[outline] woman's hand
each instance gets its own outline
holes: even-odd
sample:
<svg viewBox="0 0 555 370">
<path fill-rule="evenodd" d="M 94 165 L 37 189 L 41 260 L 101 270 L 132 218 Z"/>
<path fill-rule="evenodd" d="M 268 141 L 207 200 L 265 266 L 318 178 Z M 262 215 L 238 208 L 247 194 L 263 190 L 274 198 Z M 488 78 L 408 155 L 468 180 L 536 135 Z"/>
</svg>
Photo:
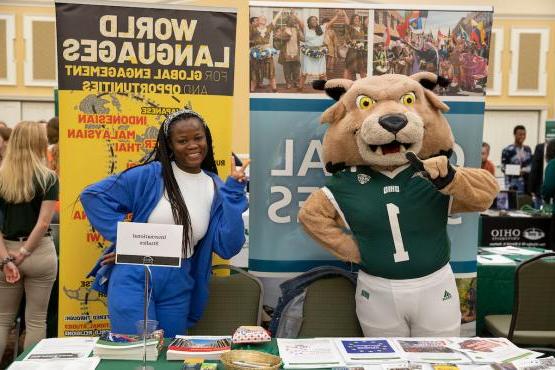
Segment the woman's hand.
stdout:
<svg viewBox="0 0 555 370">
<path fill-rule="evenodd" d="M 4 265 L 3 270 L 4 275 L 7 282 L 13 284 L 17 282 L 20 278 L 20 275 L 19 270 L 16 265 L 12 262 L 9 262 Z"/>
<path fill-rule="evenodd" d="M 112 253 L 105 254 L 101 262 L 101 265 L 114 264 L 115 262 L 116 257 L 116 253 L 114 252 L 110 252 Z"/>
<path fill-rule="evenodd" d="M 250 162 L 251 161 L 247 160 L 244 161 L 242 166 L 238 169 L 236 168 L 235 164 L 235 160 L 233 156 L 231 158 L 231 169 L 230 176 L 232 177 L 239 182 L 243 182 L 246 181 L 247 177 L 246 178 L 245 170 L 248 166 Z"/>
<path fill-rule="evenodd" d="M 14 263 L 17 267 L 18 266 L 24 261 L 27 256 L 18 251 L 16 252 L 11 252 L 10 250 L 9 254 L 13 257 L 15 258 Z"/>
</svg>

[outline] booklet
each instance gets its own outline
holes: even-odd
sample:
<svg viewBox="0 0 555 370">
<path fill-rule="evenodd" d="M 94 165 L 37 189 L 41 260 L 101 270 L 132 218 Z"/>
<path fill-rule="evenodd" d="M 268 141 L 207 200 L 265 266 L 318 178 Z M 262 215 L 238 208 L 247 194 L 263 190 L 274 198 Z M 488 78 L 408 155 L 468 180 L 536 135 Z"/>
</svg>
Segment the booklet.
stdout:
<svg viewBox="0 0 555 370">
<path fill-rule="evenodd" d="M 520 348 L 515 345 L 506 338 L 484 338 L 476 337 L 474 338 L 453 338 L 449 347 L 468 356 L 475 364 L 483 364 L 499 362 L 510 362 L 519 359 L 527 359 L 539 357 L 541 353 Z"/>
<path fill-rule="evenodd" d="M 144 343 L 142 337 L 135 335 L 129 335 L 107 332 L 102 335 L 94 347 L 94 354 L 103 359 L 126 360 L 142 360 L 145 352 Z M 146 357 L 148 361 L 156 361 L 163 346 L 163 331 L 155 331 L 151 337 L 147 338 L 146 345 Z"/>
<path fill-rule="evenodd" d="M 344 362 L 348 365 L 363 364 L 380 363 L 393 361 L 398 362 L 402 360 L 400 353 L 399 354 L 387 338 L 337 338 L 335 342 L 343 358 Z"/>
<path fill-rule="evenodd" d="M 402 356 L 410 361 L 428 363 L 470 363 L 470 360 L 466 356 L 461 353 L 456 351 L 449 347 L 450 341 L 445 338 L 397 338 L 395 341 Z"/>
<path fill-rule="evenodd" d="M 201 358 L 205 360 L 219 360 L 222 354 L 231 350 L 231 336 L 185 336 L 177 335 L 168 346 L 167 355 L 167 360 L 183 360 L 187 358 Z"/>
<path fill-rule="evenodd" d="M 284 364 L 283 367 L 286 369 L 294 369 L 303 368 L 307 369 L 314 368 L 327 368 L 344 366 L 343 360 L 334 342 L 334 339 L 318 338 L 320 339 L 289 339 L 277 338 L 277 342 L 280 356 Z"/>
</svg>

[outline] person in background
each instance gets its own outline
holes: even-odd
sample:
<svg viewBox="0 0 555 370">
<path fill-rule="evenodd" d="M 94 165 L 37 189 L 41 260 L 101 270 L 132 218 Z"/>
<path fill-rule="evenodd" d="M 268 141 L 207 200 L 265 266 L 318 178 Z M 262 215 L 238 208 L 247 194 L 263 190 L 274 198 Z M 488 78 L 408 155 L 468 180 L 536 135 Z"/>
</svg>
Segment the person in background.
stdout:
<svg viewBox="0 0 555 370">
<path fill-rule="evenodd" d="M 249 55 L 249 70 L 250 82 L 251 86 L 250 91 L 252 92 L 258 87 L 257 82 L 256 60 L 250 52 Z M 258 25 L 258 17 L 250 17 L 249 22 L 249 48 L 254 48 L 254 40 L 251 38 L 256 29 Z"/>
<path fill-rule="evenodd" d="M 0 163 L 1 163 L 5 155 L 5 153 L 7 146 L 12 130 L 12 129 L 6 126 L 0 126 Z"/>
<path fill-rule="evenodd" d="M 487 142 L 483 142 L 481 152 L 481 168 L 486 170 L 492 174 L 494 177 L 495 175 L 495 165 L 488 159 L 490 152 L 490 146 Z"/>
<path fill-rule="evenodd" d="M 276 27 L 276 22 L 284 10 L 280 10 L 275 16 L 269 24 L 267 24 L 267 18 L 264 16 L 257 17 L 256 25 L 250 27 L 250 37 L 249 39 L 253 46 L 251 48 L 251 55 L 254 59 L 255 81 L 251 80 L 250 92 L 254 92 L 257 87 L 262 86 L 264 79 L 268 79 L 272 90 L 272 92 L 277 92 L 277 88 L 275 76 L 275 68 L 273 55 L 275 51 L 270 43 L 272 35 Z"/>
<path fill-rule="evenodd" d="M 333 27 L 327 27 L 324 33 L 324 42 L 328 49 L 328 53 L 326 56 L 326 66 L 327 70 L 333 70 L 336 60 L 338 56 L 338 50 L 337 52 L 338 45 L 337 36 L 335 31 Z M 322 23 L 325 24 L 329 23 L 330 18 L 326 17 L 322 19 Z"/>
<path fill-rule="evenodd" d="M 286 89 L 298 88 L 300 83 L 300 70 L 301 66 L 300 61 L 300 42 L 304 41 L 303 23 L 292 9 L 290 13 L 286 18 L 286 25 L 278 30 L 274 36 L 275 38 L 280 37 L 281 41 L 280 46 L 280 51 L 278 61 L 283 67 L 283 71 L 286 83 Z"/>
<path fill-rule="evenodd" d="M 247 208 L 248 204 L 245 192 L 247 160 L 238 170 L 231 155 L 230 175 L 225 183 L 218 177 L 212 144 L 212 137 L 208 126 L 200 114 L 190 109 L 183 109 L 168 116 L 160 127 L 156 145 L 144 163 L 107 178 L 86 188 L 81 194 L 80 199 L 91 225 L 112 243 L 97 262 L 90 275 L 96 277 L 92 288 L 107 295 L 111 326 L 111 330 L 118 333 L 131 334 L 136 332 L 135 323 L 143 318 L 144 286 L 144 272 L 142 266 L 113 264 L 118 222 L 123 221 L 131 212 L 132 222 L 183 225 L 182 260 L 180 268 L 151 267 L 152 285 L 152 297 L 148 313 L 148 319 L 158 320 L 167 337 L 183 334 L 201 318 L 208 299 L 210 270 L 213 252 L 225 259 L 229 259 L 239 252 L 245 240 L 242 214 Z"/>
<path fill-rule="evenodd" d="M 345 38 L 348 48 L 348 50 L 345 61 L 345 68 L 343 78 L 348 79 L 355 80 L 358 73 L 361 78 L 365 78 L 367 74 L 367 55 L 368 51 L 367 34 L 367 27 L 363 22 L 361 15 L 353 14 L 350 19 L 343 9 L 343 13 L 345 20 Z"/>
<path fill-rule="evenodd" d="M 546 147 L 545 143 L 541 143 L 536 145 L 533 156 L 532 155 L 531 169 L 528 181 L 528 189 L 532 196 L 535 209 L 536 208 L 540 208 L 542 203 L 541 188 L 543 181 L 544 172 L 547 162 L 545 161 Z"/>
<path fill-rule="evenodd" d="M 46 127 L 46 132 L 49 144 L 47 152 L 48 167 L 55 172 L 59 177 L 59 143 L 58 145 L 59 137 L 59 121 L 58 117 L 53 117 L 47 122 Z M 52 223 L 59 224 L 60 206 L 60 202 L 57 200 L 56 205 L 55 212 L 53 216 Z"/>
<path fill-rule="evenodd" d="M 53 117 L 47 122 L 46 127 L 46 131 L 49 145 L 48 150 L 48 156 L 49 168 L 59 174 L 59 157 L 58 153 L 59 129 L 59 121 L 58 117 Z"/>
<path fill-rule="evenodd" d="M 513 128 L 514 143 L 503 149 L 501 159 L 502 170 L 505 174 L 505 185 L 507 190 L 515 190 L 521 193 L 527 192 L 527 180 L 531 169 L 532 155 L 530 147 L 524 144 L 526 137 L 526 131 L 525 127 L 521 125 L 518 125 Z M 507 174 L 507 166 L 512 166 L 520 166 L 520 175 L 515 175 Z"/>
<path fill-rule="evenodd" d="M 3 355 L 9 331 L 16 317 L 23 293 L 25 293 L 26 301 L 25 315 L 26 331 L 24 347 L 27 348 L 45 338 L 47 309 L 57 270 L 57 258 L 54 244 L 49 231 L 49 227 L 58 197 L 59 188 L 57 175 L 45 165 L 46 161 L 47 138 L 43 126 L 35 122 L 21 122 L 15 126 L 8 144 L 5 157 L 0 167 L 0 305 L 0 359 Z"/>
<path fill-rule="evenodd" d="M 320 24 L 317 16 L 311 16 L 307 18 L 307 26 L 304 30 L 304 46 L 301 50 L 302 54 L 302 69 L 299 92 L 303 91 L 305 83 L 309 77 L 319 79 L 326 79 L 326 56 L 328 52 L 328 48 L 325 44 L 325 31 L 334 24 L 334 23 L 338 18 L 340 12 L 337 8 L 335 14 L 327 23 Z"/>
<path fill-rule="evenodd" d="M 546 151 L 545 159 L 547 163 L 545 171 L 543 184 L 541 189 L 541 193 L 543 198 L 546 203 L 553 205 L 555 197 L 555 138 L 546 143 Z M 555 213 L 552 208 L 552 215 L 550 231 L 550 235 L 549 248 L 555 251 Z"/>
</svg>

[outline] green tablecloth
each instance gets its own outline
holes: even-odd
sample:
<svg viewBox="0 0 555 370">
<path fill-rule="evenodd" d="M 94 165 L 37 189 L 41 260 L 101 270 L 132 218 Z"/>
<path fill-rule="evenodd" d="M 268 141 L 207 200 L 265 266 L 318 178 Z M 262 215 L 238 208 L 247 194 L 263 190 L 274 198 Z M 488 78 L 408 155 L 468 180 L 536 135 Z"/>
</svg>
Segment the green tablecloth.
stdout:
<svg viewBox="0 0 555 370">
<path fill-rule="evenodd" d="M 506 257 L 513 259 L 517 263 L 509 265 L 485 265 L 478 263 L 477 268 L 477 312 L 476 331 L 477 335 L 483 334 L 484 326 L 484 316 L 494 314 L 511 314 L 514 300 L 514 276 L 516 268 L 520 262 L 535 257 L 531 255 L 506 255 Z M 527 248 L 528 249 L 543 252 L 543 249 Z"/>
<path fill-rule="evenodd" d="M 99 370 L 134 370 L 137 366 L 142 364 L 142 361 L 120 360 L 102 360 L 96 369 Z M 166 356 L 167 345 L 170 341 L 166 338 L 165 345 L 156 362 L 147 362 L 147 364 L 153 366 L 157 370 L 180 370 L 183 366 L 183 361 L 167 361 Z M 257 345 L 243 345 L 233 346 L 233 349 L 245 349 L 256 350 L 271 354 L 278 355 L 279 353 L 276 340 L 272 338 L 272 341 L 268 343 Z M 28 354 L 31 349 L 28 349 L 17 358 L 17 360 L 21 360 Z M 221 363 L 219 363 L 218 370 L 222 370 L 224 369 Z"/>
</svg>

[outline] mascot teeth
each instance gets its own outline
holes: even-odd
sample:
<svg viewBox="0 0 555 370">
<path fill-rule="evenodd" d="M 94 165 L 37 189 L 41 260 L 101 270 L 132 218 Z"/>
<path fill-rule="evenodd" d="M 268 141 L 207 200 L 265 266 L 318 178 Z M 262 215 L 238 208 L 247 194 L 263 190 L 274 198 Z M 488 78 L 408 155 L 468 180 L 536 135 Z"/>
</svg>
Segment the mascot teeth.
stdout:
<svg viewBox="0 0 555 370">
<path fill-rule="evenodd" d="M 386 144 L 378 145 L 370 144 L 369 146 L 371 150 L 377 154 L 382 155 L 386 154 L 405 153 L 410 146 L 412 144 L 401 143 L 397 141 L 393 141 L 393 142 Z"/>
</svg>

